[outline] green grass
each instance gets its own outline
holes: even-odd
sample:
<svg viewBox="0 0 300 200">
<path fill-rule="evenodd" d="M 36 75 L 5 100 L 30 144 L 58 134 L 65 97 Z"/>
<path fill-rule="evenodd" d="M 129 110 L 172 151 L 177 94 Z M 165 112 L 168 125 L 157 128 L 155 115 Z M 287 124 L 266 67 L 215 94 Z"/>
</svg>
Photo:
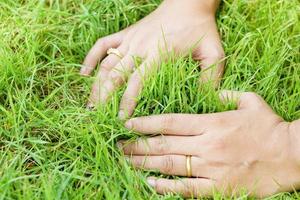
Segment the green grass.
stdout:
<svg viewBox="0 0 300 200">
<path fill-rule="evenodd" d="M 78 75 L 81 63 L 85 55 L 97 38 L 117 31 L 135 22 L 153 10 L 159 4 L 159 0 L 20 0 L 0 0 L 0 7 L 0 199 L 7 199 L 176 199 L 180 196 L 159 196 L 144 183 L 147 172 L 135 171 L 125 163 L 116 147 L 116 140 L 123 138 L 137 138 L 135 134 L 128 132 L 117 118 L 118 104 L 123 88 L 115 94 L 112 101 L 107 107 L 93 111 L 86 110 L 85 105 L 93 78 L 83 78 Z M 254 91 L 262 95 L 275 111 L 288 121 L 300 118 L 300 4 L 298 0 L 231 0 L 222 2 L 218 15 L 218 23 L 227 57 L 225 74 L 221 88 L 250 91 Z M 216 97 L 216 93 L 197 86 L 197 79 L 200 73 L 195 63 L 189 58 L 171 59 L 163 64 L 158 75 L 149 81 L 144 90 L 134 116 L 172 112 L 205 113 L 227 110 L 233 106 L 222 105 Z M 287 199 L 300 198 L 298 193 L 278 194 L 271 199 Z M 215 194 L 215 199 L 220 199 L 222 194 Z"/>
</svg>

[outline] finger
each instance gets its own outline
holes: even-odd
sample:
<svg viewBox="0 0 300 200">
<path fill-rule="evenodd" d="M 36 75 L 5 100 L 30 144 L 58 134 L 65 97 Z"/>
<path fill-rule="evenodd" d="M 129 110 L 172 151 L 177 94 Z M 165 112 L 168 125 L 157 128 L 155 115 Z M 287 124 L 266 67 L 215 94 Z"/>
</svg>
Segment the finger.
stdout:
<svg viewBox="0 0 300 200">
<path fill-rule="evenodd" d="M 100 69 L 99 71 L 95 81 L 92 87 L 91 95 L 90 96 L 87 105 L 87 107 L 94 107 L 94 105 L 98 103 L 100 98 L 100 87 L 105 81 L 108 77 L 109 72 L 119 63 L 120 63 L 122 59 L 118 56 L 114 54 L 109 54 L 101 63 Z M 121 44 L 117 49 L 120 53 L 120 54 L 124 55 L 127 51 L 128 50 L 128 46 L 124 44 L 125 45 Z M 124 61 L 124 60 L 122 61 L 123 63 Z"/>
<path fill-rule="evenodd" d="M 214 125 L 223 118 L 222 113 L 214 113 L 212 114 L 165 114 L 149 116 L 136 118 L 132 118 L 125 123 L 125 127 L 143 134 L 157 134 L 178 135 L 199 135 L 207 133 L 207 127 L 210 127 Z"/>
<path fill-rule="evenodd" d="M 177 180 L 165 179 L 161 178 L 149 177 L 147 180 L 150 186 L 154 188 L 159 194 L 163 194 L 172 193 L 183 195 L 185 197 L 190 197 L 194 198 L 201 197 L 210 197 L 213 195 L 215 187 L 215 181 L 209 179 L 199 178 L 186 178 Z"/>
<path fill-rule="evenodd" d="M 265 102 L 262 97 L 261 97 L 255 93 L 251 92 L 242 92 L 226 90 L 222 90 L 219 95 L 221 100 L 224 102 L 232 101 L 237 102 L 238 108 L 238 109 L 251 108 L 261 108 L 262 106 L 267 108 L 269 107 Z"/>
<path fill-rule="evenodd" d="M 102 84 L 106 79 L 109 73 L 113 67 L 117 65 L 120 61 L 121 59 L 117 56 L 112 54 L 110 55 L 109 55 L 101 62 L 98 74 L 96 79 L 97 79 L 98 82 L 99 80 L 99 84 Z"/>
<path fill-rule="evenodd" d="M 104 58 L 107 54 L 107 50 L 110 48 L 114 48 L 118 47 L 121 43 L 123 38 L 124 32 L 125 31 L 120 31 L 122 32 L 117 33 L 98 39 L 94 46 L 91 48 L 84 60 L 83 65 L 80 71 L 81 76 L 82 75 L 89 75 L 95 68 L 98 62 Z"/>
<path fill-rule="evenodd" d="M 90 104 L 105 103 L 107 100 L 110 94 L 116 90 L 117 88 L 123 84 L 126 78 L 126 75 L 131 72 L 134 67 L 134 61 L 132 57 L 128 55 L 126 55 L 108 74 L 105 81 L 100 85 L 99 81 L 98 81 L 94 84 L 92 92 L 89 100 Z"/>
<path fill-rule="evenodd" d="M 149 170 L 156 170 L 160 172 L 161 173 L 168 175 L 174 175 L 185 176 L 187 175 L 186 171 L 186 167 L 185 162 L 186 164 L 186 158 L 185 156 L 175 155 L 163 155 L 161 156 L 136 156 L 126 157 L 127 160 L 135 167 L 140 169 Z"/>
<path fill-rule="evenodd" d="M 197 143 L 193 142 L 196 140 L 195 136 L 184 137 L 180 136 L 155 136 L 157 137 L 153 137 L 145 139 L 141 138 L 135 141 L 130 143 L 126 143 L 126 141 L 120 141 L 119 143 L 120 149 L 121 147 L 125 154 L 130 155 L 164 155 L 168 154 L 179 155 L 193 155 L 193 151 L 198 153 L 199 149 L 199 144 L 201 147 L 201 139 L 197 137 Z"/>
<path fill-rule="evenodd" d="M 134 167 L 147 170 L 157 170 L 161 173 L 169 175 L 187 176 L 186 167 L 186 158 L 185 156 L 175 155 L 163 155 L 161 156 L 136 156 L 126 157 L 127 159 Z"/>
<path fill-rule="evenodd" d="M 114 54 L 110 54 L 101 62 L 100 67 L 97 78 L 100 82 L 101 83 L 103 83 L 105 81 L 108 76 L 109 72 L 120 62 L 122 58 Z M 120 53 L 122 55 L 126 55 L 126 53 L 128 50 L 128 46 L 124 44 L 125 45 L 121 44 L 117 49 Z"/>
<path fill-rule="evenodd" d="M 145 170 L 154 170 L 166 175 L 187 176 L 187 167 L 186 165 L 187 159 L 185 155 L 162 155 L 158 156 L 127 156 L 126 158 L 134 167 Z M 210 168 L 208 164 L 205 160 L 198 157 L 191 156 L 191 176 L 194 177 L 204 177 L 206 178 L 210 176 L 215 173 L 212 168 Z"/>
<path fill-rule="evenodd" d="M 127 88 L 126 89 L 122 97 L 120 104 L 119 118 L 123 120 L 132 115 L 133 111 L 137 104 L 137 99 L 143 87 L 143 83 L 150 73 L 151 69 L 155 69 L 154 65 L 149 64 L 151 63 L 151 59 L 146 59 L 137 70 L 133 73 L 128 82 Z"/>
<path fill-rule="evenodd" d="M 215 87 L 218 86 L 221 77 L 222 77 L 224 70 L 224 52 L 219 35 L 216 29 L 213 32 L 204 37 L 200 44 L 199 48 L 197 48 L 193 54 L 194 59 L 200 61 L 201 63 L 201 67 L 202 71 L 200 79 L 200 81 L 206 83 L 204 82 L 212 81 Z"/>
</svg>

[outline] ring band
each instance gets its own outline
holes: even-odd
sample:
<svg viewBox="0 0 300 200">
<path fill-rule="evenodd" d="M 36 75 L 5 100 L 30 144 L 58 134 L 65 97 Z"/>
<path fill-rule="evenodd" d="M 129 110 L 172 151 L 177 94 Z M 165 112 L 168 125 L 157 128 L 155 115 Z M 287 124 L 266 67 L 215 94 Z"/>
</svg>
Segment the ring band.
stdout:
<svg viewBox="0 0 300 200">
<path fill-rule="evenodd" d="M 192 175 L 191 160 L 191 155 L 186 155 L 186 167 L 187 177 L 191 177 Z"/>
<path fill-rule="evenodd" d="M 120 51 L 118 49 L 114 48 L 110 48 L 109 50 L 108 48 L 107 54 L 110 55 L 112 54 L 118 56 L 119 58 L 123 58 L 122 52 L 121 54 Z"/>
</svg>

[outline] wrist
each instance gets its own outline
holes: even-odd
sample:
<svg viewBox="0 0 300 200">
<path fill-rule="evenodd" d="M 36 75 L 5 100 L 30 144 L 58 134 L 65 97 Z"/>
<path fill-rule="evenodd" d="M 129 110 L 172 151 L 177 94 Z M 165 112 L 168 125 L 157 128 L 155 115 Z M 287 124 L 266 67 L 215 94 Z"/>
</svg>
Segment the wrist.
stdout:
<svg viewBox="0 0 300 200">
<path fill-rule="evenodd" d="M 164 0 L 162 4 L 162 5 L 169 6 L 179 6 L 183 11 L 187 9 L 194 10 L 192 11 L 198 12 L 210 14 L 215 14 L 217 10 L 221 0 Z"/>
<path fill-rule="evenodd" d="M 291 122 L 289 125 L 289 134 L 291 143 L 292 153 L 293 157 L 297 163 L 298 167 L 299 165 L 299 171 L 300 169 L 300 120 L 298 120 Z"/>
<path fill-rule="evenodd" d="M 208 10 L 210 10 L 215 14 L 220 4 L 221 0 L 205 0 L 207 1 L 202 1 L 203 5 L 204 3 Z"/>
</svg>

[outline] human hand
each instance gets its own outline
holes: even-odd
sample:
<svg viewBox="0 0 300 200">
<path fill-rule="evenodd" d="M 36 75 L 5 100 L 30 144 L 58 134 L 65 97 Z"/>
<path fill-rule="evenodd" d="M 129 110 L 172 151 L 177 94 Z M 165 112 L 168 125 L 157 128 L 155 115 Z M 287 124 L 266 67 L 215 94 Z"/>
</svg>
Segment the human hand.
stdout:
<svg viewBox="0 0 300 200">
<path fill-rule="evenodd" d="M 187 156 L 191 155 L 191 177 L 175 180 L 151 177 L 147 179 L 149 183 L 158 193 L 164 194 L 168 192 L 179 193 L 186 197 L 211 196 L 214 189 L 223 192 L 226 196 L 238 194 L 241 189 L 246 189 L 251 196 L 262 197 L 285 191 L 292 191 L 300 188 L 300 167 L 295 151 L 300 146 L 295 144 L 289 131 L 290 123 L 285 122 L 271 110 L 262 98 L 254 93 L 241 93 L 225 91 L 221 93 L 221 99 L 238 99 L 238 110 L 211 114 L 168 114 L 134 118 L 127 121 L 125 127 L 143 134 L 162 134 L 162 135 L 138 140 L 132 143 L 121 141 L 119 145 L 125 153 L 126 157 L 133 166 L 141 169 L 158 170 L 163 174 L 183 176 L 187 176 Z"/>
<path fill-rule="evenodd" d="M 218 0 L 203 1 L 195 0 L 182 1 L 174 0 L 165 0 L 154 12 L 137 23 L 117 33 L 99 39 L 86 56 L 81 71 L 81 75 L 89 75 L 94 69 L 98 62 L 102 60 L 98 74 L 92 88 L 91 94 L 89 99 L 88 106 L 91 107 L 98 103 L 103 103 L 107 102 L 109 95 L 124 83 L 131 72 L 127 88 L 121 100 L 119 116 L 122 119 L 131 116 L 137 103 L 136 100 L 143 86 L 143 82 L 154 69 L 153 63 L 159 64 L 163 59 L 164 54 L 171 52 L 180 55 L 187 55 L 192 47 L 195 46 L 193 50 L 193 58 L 198 61 L 201 61 L 201 68 L 205 69 L 202 74 L 201 81 L 213 80 L 216 85 L 223 73 L 224 63 L 222 60 L 224 54 L 220 39 L 215 22 L 215 14 L 218 4 Z M 107 51 L 111 48 L 116 48 L 118 53 L 107 55 Z M 135 66 L 135 58 L 142 58 L 142 62 L 140 66 Z"/>
</svg>

